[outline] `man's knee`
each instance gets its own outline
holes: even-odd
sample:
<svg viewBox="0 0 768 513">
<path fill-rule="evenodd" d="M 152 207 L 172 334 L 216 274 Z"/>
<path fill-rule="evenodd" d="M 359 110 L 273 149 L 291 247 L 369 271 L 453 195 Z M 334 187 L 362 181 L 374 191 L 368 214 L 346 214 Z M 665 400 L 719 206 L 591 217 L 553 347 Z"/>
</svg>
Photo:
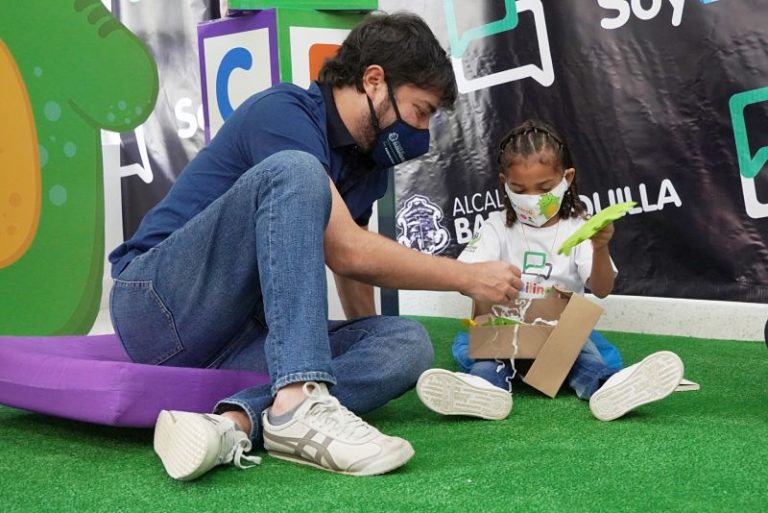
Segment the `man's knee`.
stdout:
<svg viewBox="0 0 768 513">
<path fill-rule="evenodd" d="M 329 178 L 323 166 L 316 156 L 306 152 L 297 150 L 285 150 L 276 153 L 265 159 L 262 164 L 269 169 L 273 170 L 274 174 L 281 176 L 282 180 L 288 183 L 303 186 L 303 188 L 322 188 L 327 189 Z"/>
<path fill-rule="evenodd" d="M 434 354 L 433 346 L 429 335 L 425 328 L 418 322 L 406 319 L 399 319 L 400 324 L 399 328 L 402 334 L 400 338 L 404 341 L 403 348 L 402 360 L 410 377 L 415 381 L 422 372 L 430 368 L 433 364 Z"/>
<path fill-rule="evenodd" d="M 307 152 L 296 150 L 284 150 L 271 155 L 249 170 L 244 178 L 260 184 L 264 178 L 268 178 L 271 186 L 287 193 L 287 197 L 293 197 L 308 209 L 314 206 L 330 209 L 331 201 L 329 178 L 325 169 L 317 157 Z"/>
</svg>

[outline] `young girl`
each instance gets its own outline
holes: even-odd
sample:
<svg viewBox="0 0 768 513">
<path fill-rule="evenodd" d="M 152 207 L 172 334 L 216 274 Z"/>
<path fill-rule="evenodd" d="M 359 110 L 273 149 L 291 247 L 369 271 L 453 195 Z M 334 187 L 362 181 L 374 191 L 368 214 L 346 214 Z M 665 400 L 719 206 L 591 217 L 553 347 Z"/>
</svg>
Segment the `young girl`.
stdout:
<svg viewBox="0 0 768 513">
<path fill-rule="evenodd" d="M 569 256 L 556 254 L 561 243 L 586 222 L 586 210 L 577 193 L 576 174 L 568 149 L 562 137 L 552 128 L 541 122 L 527 121 L 502 138 L 497 159 L 500 168 L 499 179 L 505 210 L 492 213 L 458 259 L 467 263 L 501 259 L 520 267 L 524 286 L 520 293 L 521 298 L 543 297 L 553 285 L 581 294 L 587 286 L 597 297 L 603 298 L 612 291 L 617 270 L 610 256 L 609 243 L 615 230 L 611 223 L 587 241 L 576 246 Z M 581 350 L 568 377 L 568 383 L 580 399 L 589 400 L 592 413 L 601 420 L 612 420 L 643 404 L 664 398 L 674 391 L 683 376 L 683 364 L 676 354 L 666 351 L 652 354 L 640 362 L 623 370 L 618 351 L 594 331 Z M 441 414 L 474 416 L 492 419 L 504 419 L 512 407 L 513 362 L 506 360 L 469 360 L 466 333 L 460 333 L 454 345 L 454 356 L 466 374 L 434 368 L 424 372 L 417 383 L 418 396 L 427 407 Z M 475 313 L 491 312 L 492 304 L 475 304 Z"/>
</svg>

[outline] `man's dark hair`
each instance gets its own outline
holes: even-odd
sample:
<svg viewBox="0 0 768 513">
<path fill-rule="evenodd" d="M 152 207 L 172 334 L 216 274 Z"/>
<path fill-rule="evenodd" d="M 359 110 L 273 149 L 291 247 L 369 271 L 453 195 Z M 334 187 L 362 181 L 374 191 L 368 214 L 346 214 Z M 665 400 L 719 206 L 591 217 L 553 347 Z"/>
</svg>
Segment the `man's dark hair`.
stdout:
<svg viewBox="0 0 768 513">
<path fill-rule="evenodd" d="M 319 80 L 340 87 L 354 85 L 358 91 L 363 92 L 362 76 L 369 65 L 378 65 L 383 68 L 389 86 L 393 88 L 408 84 L 436 93 L 441 97 L 441 107 L 452 108 L 457 96 L 457 88 L 450 60 L 423 19 L 414 14 L 402 12 L 391 14 L 376 12 L 369 15 L 351 31 L 334 58 L 326 61 L 319 74 Z"/>
</svg>

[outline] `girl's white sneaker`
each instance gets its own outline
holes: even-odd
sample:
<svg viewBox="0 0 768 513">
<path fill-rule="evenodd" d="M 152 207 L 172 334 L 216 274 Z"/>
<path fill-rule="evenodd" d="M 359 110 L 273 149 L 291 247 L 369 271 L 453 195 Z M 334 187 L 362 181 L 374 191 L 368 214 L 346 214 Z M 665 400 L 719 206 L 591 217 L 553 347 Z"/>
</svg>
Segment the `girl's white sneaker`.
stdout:
<svg viewBox="0 0 768 513">
<path fill-rule="evenodd" d="M 649 355 L 641 361 L 622 370 L 610 377 L 591 397 L 589 403 L 592 414 L 600 420 L 607 421 L 613 420 L 642 405 L 663 399 L 672 393 L 680 383 L 683 377 L 684 367 L 683 362 L 675 353 L 668 351 L 661 351 Z"/>
<path fill-rule="evenodd" d="M 434 368 L 423 372 L 417 382 L 416 389 L 418 397 L 426 407 L 440 414 L 469 416 L 492 420 L 502 420 L 508 416 L 512 407 L 512 395 L 507 391 L 495 386 L 483 378 L 464 373 L 452 372 L 444 369 Z"/>
</svg>

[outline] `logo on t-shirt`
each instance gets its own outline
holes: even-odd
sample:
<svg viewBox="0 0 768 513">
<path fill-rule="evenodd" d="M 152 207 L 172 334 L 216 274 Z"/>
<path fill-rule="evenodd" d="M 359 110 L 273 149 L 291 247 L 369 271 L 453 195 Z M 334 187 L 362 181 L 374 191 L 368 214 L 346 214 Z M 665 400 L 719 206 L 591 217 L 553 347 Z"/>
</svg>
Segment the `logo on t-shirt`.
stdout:
<svg viewBox="0 0 768 513">
<path fill-rule="evenodd" d="M 478 230 L 472 237 L 468 242 L 464 250 L 466 252 L 476 252 L 481 236 L 480 232 Z"/>
<path fill-rule="evenodd" d="M 530 298 L 535 298 L 544 297 L 551 288 L 552 284 L 549 281 L 553 268 L 552 264 L 548 262 L 548 257 L 546 253 L 542 252 L 526 251 L 523 258 L 523 263 L 521 277 L 523 284 L 523 289 L 520 294 L 521 297 Z"/>
</svg>

